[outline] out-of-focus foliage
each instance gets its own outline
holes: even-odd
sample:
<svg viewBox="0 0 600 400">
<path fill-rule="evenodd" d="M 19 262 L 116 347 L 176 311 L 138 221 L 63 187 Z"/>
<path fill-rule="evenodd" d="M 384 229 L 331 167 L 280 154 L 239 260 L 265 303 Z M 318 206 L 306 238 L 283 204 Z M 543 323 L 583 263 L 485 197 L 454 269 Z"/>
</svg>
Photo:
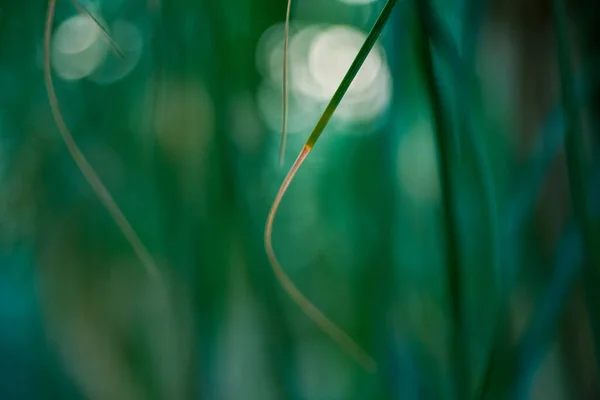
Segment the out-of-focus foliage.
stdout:
<svg viewBox="0 0 600 400">
<path fill-rule="evenodd" d="M 0 1 L 0 399 L 452 399 L 457 376 L 451 348 L 455 325 L 448 285 L 444 203 L 432 100 L 442 106 L 451 182 L 464 326 L 460 326 L 472 399 L 587 399 L 600 397 L 593 328 L 600 317 L 589 288 L 599 284 L 582 272 L 592 268 L 576 207 L 572 207 L 563 141 L 569 125 L 563 109 L 552 1 L 488 0 L 432 0 L 424 18 L 419 18 L 417 0 L 399 1 L 390 20 L 326 130 L 286 195 L 274 227 L 274 247 L 285 269 L 305 295 L 368 351 L 379 363 L 377 375 L 368 374 L 324 335 L 281 290 L 268 264 L 263 245 L 264 221 L 279 184 L 351 63 L 385 2 L 381 0 L 294 0 L 290 40 L 289 131 L 285 169 L 277 166 L 282 110 L 283 25 L 287 0 L 80 0 L 97 22 L 66 0 L 57 0 L 51 52 L 54 83 L 64 118 L 80 147 L 158 264 L 164 281 L 153 281 L 69 155 L 51 114 L 43 76 L 43 33 L 47 2 Z M 599 15 L 594 0 L 567 1 L 576 109 L 582 114 L 584 167 L 590 177 L 583 187 L 591 201 L 587 223 L 598 231 L 600 184 L 598 162 L 599 97 L 597 67 Z M 427 75 L 419 51 L 427 46 L 433 52 L 434 76 Z M 440 98 L 431 99 L 426 83 L 436 87 Z"/>
</svg>

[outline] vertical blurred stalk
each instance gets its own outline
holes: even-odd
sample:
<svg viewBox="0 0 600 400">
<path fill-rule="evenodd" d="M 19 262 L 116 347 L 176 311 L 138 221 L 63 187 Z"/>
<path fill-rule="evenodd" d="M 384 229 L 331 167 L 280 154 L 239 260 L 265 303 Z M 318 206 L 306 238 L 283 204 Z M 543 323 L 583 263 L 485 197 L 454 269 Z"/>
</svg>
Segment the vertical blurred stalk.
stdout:
<svg viewBox="0 0 600 400">
<path fill-rule="evenodd" d="M 460 265 L 459 243 L 451 174 L 451 138 L 439 88 L 436 82 L 432 53 L 427 26 L 429 19 L 430 5 L 428 0 L 420 0 L 416 1 L 419 28 L 418 37 L 418 54 L 423 69 L 427 94 L 431 103 L 438 156 L 438 166 L 443 206 L 447 280 L 450 299 L 450 310 L 452 322 L 451 337 L 451 356 L 454 375 L 455 400 L 469 399 L 469 383 L 468 360 L 464 337 L 465 320 L 463 311 L 462 296 L 463 292 Z"/>
<path fill-rule="evenodd" d="M 388 398 L 400 398 L 413 399 L 419 397 L 416 387 L 422 378 L 416 370 L 410 347 L 405 343 L 398 343 L 397 331 L 393 325 L 390 330 L 389 317 L 394 298 L 395 282 L 397 282 L 396 265 L 394 250 L 397 245 L 393 225 L 397 219 L 397 211 L 398 197 L 395 182 L 397 155 L 396 134 L 402 127 L 397 118 L 390 117 L 379 135 L 376 165 L 380 168 L 372 174 L 377 180 L 379 190 L 370 207 L 376 211 L 375 217 L 378 222 L 380 239 L 378 250 L 379 258 L 372 262 L 380 268 L 366 268 L 370 281 L 365 280 L 370 286 L 367 293 L 372 300 L 371 317 L 374 339 L 381 344 L 376 350 L 376 357 L 381 360 L 380 383 Z M 402 110 L 402 100 L 403 79 L 401 72 L 406 64 L 407 52 L 406 17 L 405 8 L 399 8 L 388 23 L 388 34 L 381 37 L 381 42 L 389 55 L 390 70 L 399 75 L 392 80 L 392 96 L 390 110 Z"/>
<path fill-rule="evenodd" d="M 490 348 L 482 371 L 482 375 L 477 386 L 478 394 L 475 398 L 482 398 L 487 392 L 494 364 L 504 344 L 508 342 L 510 335 L 510 323 L 508 301 L 509 293 L 507 272 L 502 260 L 499 249 L 499 237 L 498 208 L 496 202 L 496 193 L 491 168 L 485 157 L 484 149 L 469 119 L 472 102 L 472 97 L 474 77 L 477 42 L 478 37 L 483 24 L 487 0 L 465 0 L 464 21 L 461 43 L 463 59 L 459 90 L 463 91 L 463 99 L 460 120 L 460 128 L 463 133 L 464 141 L 472 146 L 476 164 L 476 172 L 480 180 L 484 198 L 484 209 L 489 230 L 490 262 L 496 278 L 496 321 L 491 336 Z"/>
<path fill-rule="evenodd" d="M 584 158 L 582 122 L 574 85 L 570 56 L 570 48 L 567 37 L 566 9 L 562 0 L 553 0 L 553 14 L 557 36 L 558 61 L 560 77 L 562 104 L 565 114 L 565 146 L 570 192 L 575 219 L 581 230 L 586 258 L 584 262 L 584 269 L 585 295 L 594 343 L 595 359 L 597 367 L 600 360 L 600 327 L 598 319 L 600 308 L 600 293 L 596 287 L 600 280 L 599 272 L 600 266 L 600 250 L 597 246 L 594 226 L 590 215 L 588 197 L 586 192 L 587 174 Z"/>
</svg>

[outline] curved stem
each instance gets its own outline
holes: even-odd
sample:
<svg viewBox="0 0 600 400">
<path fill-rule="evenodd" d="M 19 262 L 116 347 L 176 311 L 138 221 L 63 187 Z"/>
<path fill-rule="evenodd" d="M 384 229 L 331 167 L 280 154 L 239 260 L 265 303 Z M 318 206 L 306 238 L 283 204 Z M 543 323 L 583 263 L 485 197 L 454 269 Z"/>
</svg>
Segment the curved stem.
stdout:
<svg viewBox="0 0 600 400">
<path fill-rule="evenodd" d="M 49 0 L 44 35 L 44 66 L 43 64 L 45 83 L 52 114 L 62 138 L 70 154 L 86 180 L 111 215 L 117 225 L 131 246 L 139 260 L 143 264 L 150 276 L 154 279 L 160 280 L 160 273 L 155 261 L 138 236 L 91 165 L 76 143 L 64 120 L 54 88 L 51 67 L 51 38 L 56 4 L 56 0 Z"/>
<path fill-rule="evenodd" d="M 388 20 L 392 10 L 396 4 L 398 0 L 388 0 L 378 18 L 343 79 L 309 137 L 299 155 L 284 180 L 277 194 L 267 218 L 264 241 L 267 254 L 274 273 L 284 289 L 305 313 L 313 321 L 348 353 L 354 358 L 368 371 L 376 371 L 376 362 L 343 331 L 333 323 L 302 294 L 287 275 L 281 266 L 274 252 L 272 241 L 273 223 L 283 196 L 298 170 L 318 140 L 348 89 L 377 40 Z"/>
<path fill-rule="evenodd" d="M 305 145 L 284 180 L 278 192 L 268 215 L 265 232 L 265 242 L 266 250 L 270 263 L 275 274 L 284 289 L 288 294 L 299 306 L 309 318 L 313 321 L 367 370 L 372 371 L 376 370 L 376 362 L 343 331 L 331 321 L 302 294 L 283 269 L 274 252 L 272 241 L 272 233 L 274 220 L 283 197 L 298 170 L 310 152 L 310 148 Z"/>
</svg>

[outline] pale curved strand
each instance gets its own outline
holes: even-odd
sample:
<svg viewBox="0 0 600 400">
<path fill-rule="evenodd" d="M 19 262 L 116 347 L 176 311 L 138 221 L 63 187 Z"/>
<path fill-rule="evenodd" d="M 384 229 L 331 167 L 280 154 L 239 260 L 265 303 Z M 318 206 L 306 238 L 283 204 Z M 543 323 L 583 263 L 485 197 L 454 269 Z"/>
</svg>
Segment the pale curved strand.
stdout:
<svg viewBox="0 0 600 400">
<path fill-rule="evenodd" d="M 289 94 L 288 83 L 289 79 L 288 75 L 289 71 L 289 33 L 291 10 L 292 0 L 288 0 L 284 30 L 283 57 L 283 69 L 282 92 L 282 122 L 280 143 L 279 156 L 279 164 L 281 168 L 284 162 L 287 138 L 288 108 L 289 110 L 288 99 Z"/>
<path fill-rule="evenodd" d="M 278 192 L 268 215 L 264 236 L 266 251 L 272 268 L 277 278 L 284 289 L 287 293 L 309 318 L 345 350 L 350 355 L 369 372 L 376 372 L 377 365 L 373 358 L 367 354 L 364 350 L 341 329 L 330 320 L 315 306 L 303 295 L 285 272 L 276 257 L 272 243 L 272 233 L 274 220 L 280 204 L 283 197 L 295 175 L 309 153 L 311 149 L 305 145 L 284 180 Z"/>
<path fill-rule="evenodd" d="M 107 28 L 103 26 L 103 24 L 85 7 L 81 4 L 79 0 L 71 0 L 73 5 L 80 13 L 85 15 L 93 21 L 99 28 L 102 32 L 110 46 L 113 50 L 120 58 L 124 58 L 125 56 L 123 51 L 120 47 L 111 36 Z"/>
<path fill-rule="evenodd" d="M 161 280 L 160 273 L 155 261 L 138 236 L 112 197 L 108 190 L 102 182 L 77 145 L 63 118 L 54 88 L 51 67 L 51 38 L 56 4 L 56 0 L 49 0 L 44 37 L 44 74 L 48 97 L 54 119 L 68 150 L 84 177 L 88 182 L 100 200 L 107 209 L 129 243 L 142 264 L 153 279 Z"/>
</svg>

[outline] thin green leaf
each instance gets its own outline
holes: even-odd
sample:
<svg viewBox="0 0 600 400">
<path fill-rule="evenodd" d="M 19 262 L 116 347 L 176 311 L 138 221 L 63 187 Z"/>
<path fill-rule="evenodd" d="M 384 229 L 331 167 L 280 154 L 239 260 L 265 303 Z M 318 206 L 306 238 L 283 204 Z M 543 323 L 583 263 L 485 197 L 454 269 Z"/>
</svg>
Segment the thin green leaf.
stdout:
<svg viewBox="0 0 600 400">
<path fill-rule="evenodd" d="M 452 169 L 451 160 L 452 154 L 451 134 L 445 112 L 441 94 L 436 80 L 428 25 L 430 18 L 430 5 L 428 0 L 420 0 L 416 3 L 420 29 L 419 52 L 420 59 L 425 75 L 425 84 L 429 99 L 431 103 L 439 164 L 438 165 L 442 197 L 444 221 L 447 281 L 450 300 L 450 312 L 452 317 L 451 348 L 451 355 L 455 377 L 455 399 L 466 399 L 470 397 L 469 371 L 467 349 L 464 338 L 465 330 L 465 319 L 463 307 L 463 294 L 458 237 L 458 225 L 456 221 L 454 191 L 451 175 Z"/>
<path fill-rule="evenodd" d="M 287 133 L 288 107 L 288 88 L 289 54 L 289 32 L 291 9 L 292 0 L 288 0 L 285 23 L 284 32 L 283 64 L 282 99 L 282 123 L 280 144 L 279 157 L 279 163 L 280 167 L 283 166 L 285 156 Z"/>
</svg>

